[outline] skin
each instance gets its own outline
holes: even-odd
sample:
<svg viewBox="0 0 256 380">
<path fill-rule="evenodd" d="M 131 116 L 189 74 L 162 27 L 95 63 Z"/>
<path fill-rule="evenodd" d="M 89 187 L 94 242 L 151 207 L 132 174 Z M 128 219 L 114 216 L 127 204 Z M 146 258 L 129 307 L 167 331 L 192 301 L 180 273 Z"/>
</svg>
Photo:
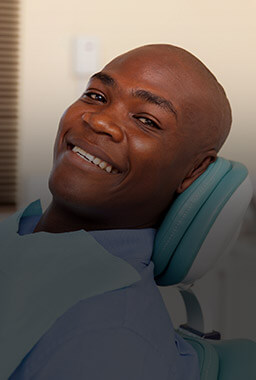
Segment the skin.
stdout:
<svg viewBox="0 0 256 380">
<path fill-rule="evenodd" d="M 200 61 L 185 50 L 169 45 L 148 45 L 133 50 L 116 58 L 103 68 L 101 76 L 97 75 L 90 79 L 84 94 L 66 110 L 61 119 L 55 143 L 53 167 L 49 179 L 49 187 L 53 197 L 52 201 L 40 220 L 34 232 L 44 231 L 58 233 L 83 229 L 88 230 L 158 227 L 166 212 L 177 195 L 185 190 L 206 170 L 210 163 L 216 160 L 217 153 L 227 136 L 231 125 L 231 110 L 224 91 L 216 79 Z M 70 141 L 81 143 L 86 142 L 91 147 L 98 147 L 117 165 L 121 173 L 110 174 L 85 161 L 67 148 Z M 149 100 L 142 91 L 147 91 L 167 101 L 156 102 L 156 98 Z"/>
</svg>

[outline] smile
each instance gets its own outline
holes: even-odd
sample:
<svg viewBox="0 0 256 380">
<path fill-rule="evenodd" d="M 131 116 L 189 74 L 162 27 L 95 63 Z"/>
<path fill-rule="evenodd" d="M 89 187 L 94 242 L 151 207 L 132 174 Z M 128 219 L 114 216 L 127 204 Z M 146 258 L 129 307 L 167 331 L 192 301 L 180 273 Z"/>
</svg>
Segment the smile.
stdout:
<svg viewBox="0 0 256 380">
<path fill-rule="evenodd" d="M 92 155 L 81 148 L 77 146 L 73 146 L 71 150 L 83 159 L 92 163 L 99 167 L 101 169 L 107 172 L 108 173 L 116 174 L 120 172 L 115 168 L 111 167 L 113 166 L 105 161 L 104 161 L 97 157 Z"/>
</svg>

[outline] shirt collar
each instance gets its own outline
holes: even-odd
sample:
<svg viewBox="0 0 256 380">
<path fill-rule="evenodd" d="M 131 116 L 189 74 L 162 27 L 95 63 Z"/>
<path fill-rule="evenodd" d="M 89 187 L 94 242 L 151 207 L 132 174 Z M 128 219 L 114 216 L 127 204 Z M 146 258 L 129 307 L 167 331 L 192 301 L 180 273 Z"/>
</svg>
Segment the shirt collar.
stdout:
<svg viewBox="0 0 256 380">
<path fill-rule="evenodd" d="M 89 234 L 101 245 L 109 252 L 127 261 L 139 270 L 144 266 L 149 264 L 152 254 L 155 235 L 157 230 L 154 228 L 144 228 L 142 229 L 118 229 L 106 230 L 88 231 Z M 28 219 L 32 219 L 26 233 L 32 233 L 38 221 L 37 217 L 42 215 L 42 209 L 40 199 L 38 199 L 30 204 L 20 212 L 18 220 L 19 230 L 25 218 Z"/>
</svg>

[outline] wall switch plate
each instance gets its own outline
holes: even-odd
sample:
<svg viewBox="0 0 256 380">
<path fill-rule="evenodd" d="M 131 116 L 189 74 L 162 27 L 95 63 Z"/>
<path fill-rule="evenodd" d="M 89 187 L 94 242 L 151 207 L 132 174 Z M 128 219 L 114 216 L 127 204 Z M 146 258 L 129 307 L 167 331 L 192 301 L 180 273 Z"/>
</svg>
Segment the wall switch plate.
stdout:
<svg viewBox="0 0 256 380">
<path fill-rule="evenodd" d="M 99 51 L 100 47 L 99 40 L 96 36 L 78 36 L 75 40 L 75 54 L 74 58 L 75 68 L 75 73 L 80 76 L 90 75 L 96 72 L 99 68 Z"/>
</svg>

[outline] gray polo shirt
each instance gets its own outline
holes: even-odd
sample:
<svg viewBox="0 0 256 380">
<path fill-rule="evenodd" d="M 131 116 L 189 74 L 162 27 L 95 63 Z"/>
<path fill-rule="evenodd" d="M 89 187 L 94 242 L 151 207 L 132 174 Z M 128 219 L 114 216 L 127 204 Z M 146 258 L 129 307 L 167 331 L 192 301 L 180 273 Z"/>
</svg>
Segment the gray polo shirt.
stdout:
<svg viewBox="0 0 256 380">
<path fill-rule="evenodd" d="M 156 230 L 152 228 L 145 229 L 133 229 L 94 231 L 89 232 L 107 251 L 131 264 L 141 274 L 141 280 L 130 286 L 112 291 L 80 301 L 63 314 L 41 338 L 26 356 L 11 376 L 9 380 L 145 380 L 200 380 L 197 355 L 192 347 L 176 333 L 159 291 L 155 283 L 153 273 L 154 266 L 151 257 Z M 21 217 L 19 235 L 32 233 L 41 215 Z"/>
</svg>

